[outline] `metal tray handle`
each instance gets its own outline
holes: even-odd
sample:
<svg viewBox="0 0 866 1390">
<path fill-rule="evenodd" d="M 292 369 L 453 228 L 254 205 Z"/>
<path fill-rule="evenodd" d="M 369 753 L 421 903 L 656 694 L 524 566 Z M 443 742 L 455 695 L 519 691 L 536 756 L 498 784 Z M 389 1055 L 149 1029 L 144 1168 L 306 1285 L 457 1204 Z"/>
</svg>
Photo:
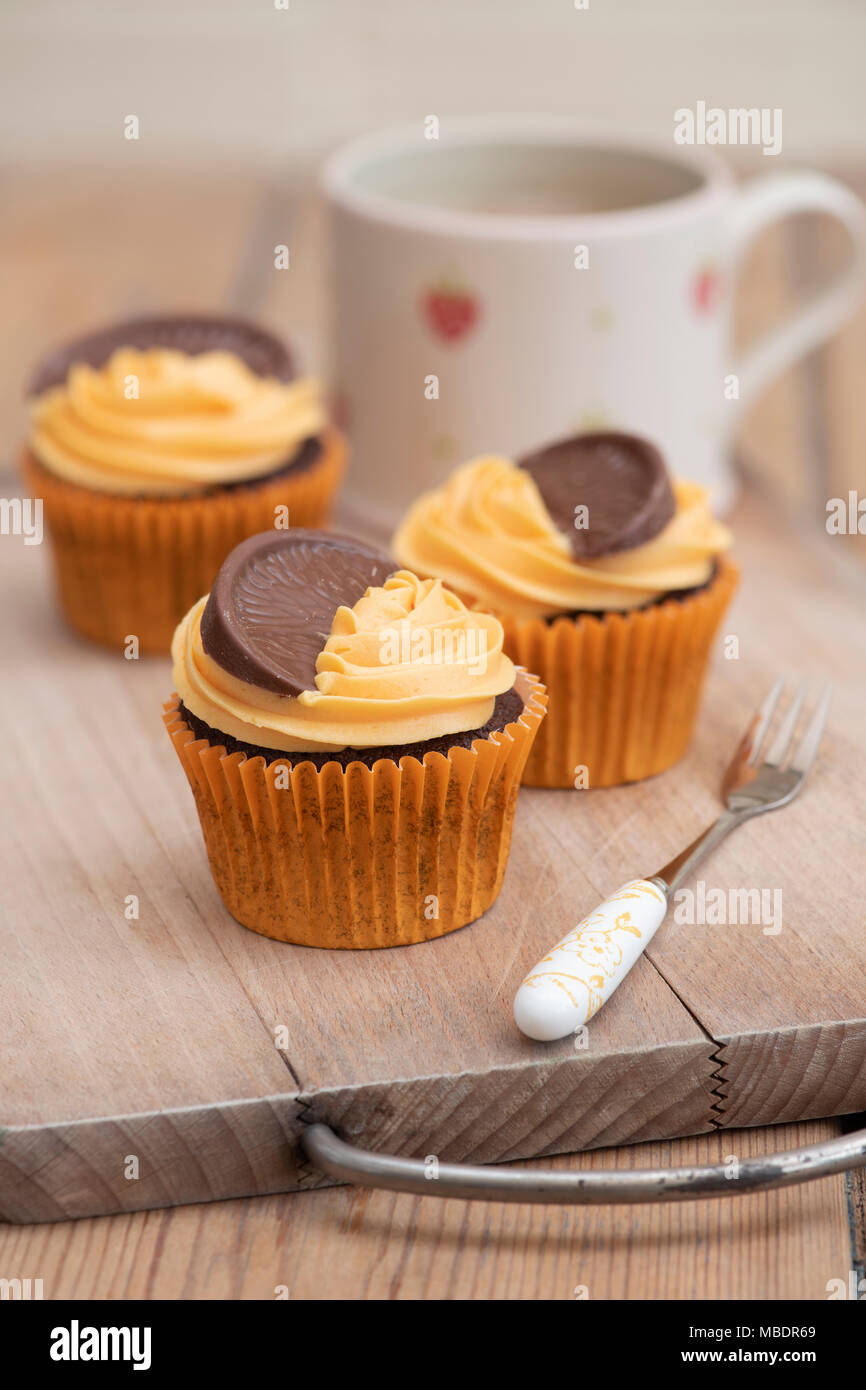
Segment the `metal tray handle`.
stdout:
<svg viewBox="0 0 866 1390">
<path fill-rule="evenodd" d="M 866 1129 L 820 1144 L 740 1162 L 734 1177 L 726 1164 L 672 1168 L 562 1172 L 511 1167 L 426 1162 L 372 1152 L 343 1142 L 326 1124 L 314 1123 L 305 1129 L 300 1140 L 309 1161 L 330 1178 L 356 1185 L 438 1197 L 539 1204 L 610 1204 L 692 1200 L 732 1196 L 798 1184 L 866 1165 Z"/>
</svg>

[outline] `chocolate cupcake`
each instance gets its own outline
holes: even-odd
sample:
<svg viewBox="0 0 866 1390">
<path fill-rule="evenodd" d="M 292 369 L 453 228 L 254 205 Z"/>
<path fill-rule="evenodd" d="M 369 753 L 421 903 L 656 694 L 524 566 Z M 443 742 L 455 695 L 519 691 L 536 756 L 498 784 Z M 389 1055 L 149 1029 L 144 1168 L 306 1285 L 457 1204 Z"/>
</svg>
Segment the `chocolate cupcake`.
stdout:
<svg viewBox="0 0 866 1390">
<path fill-rule="evenodd" d="M 437 579 L 422 580 L 363 543 L 326 532 L 266 532 L 243 542 L 225 559 L 210 594 L 193 605 L 178 627 L 172 647 L 176 692 L 165 708 L 166 725 L 193 791 L 214 879 L 228 911 L 245 926 L 281 941 L 335 948 L 364 948 L 408 944 L 437 937 L 473 921 L 493 903 L 503 882 L 520 776 L 545 709 L 544 689 L 535 678 L 516 668 L 502 650 L 502 627 L 495 618 L 469 609 Z"/>
<path fill-rule="evenodd" d="M 45 518 L 53 544 L 61 605 L 71 625 L 88 638 L 118 647 L 134 634 L 142 651 L 168 649 L 175 626 L 192 602 L 209 588 L 226 553 L 245 537 L 272 525 L 325 525 L 346 462 L 343 438 L 327 423 L 316 381 L 296 377 L 288 349 L 268 332 L 242 320 L 187 316 L 137 319 L 83 337 L 53 353 L 38 367 L 30 386 L 31 427 L 22 465 L 26 488 L 44 501 Z"/>
<path fill-rule="evenodd" d="M 524 782 L 545 787 L 603 787 L 645 778 L 669 767 L 684 754 L 690 738 L 713 636 L 736 587 L 737 570 L 725 557 L 731 536 L 712 516 L 704 489 L 690 482 L 671 481 L 659 452 L 645 440 L 625 434 L 598 433 L 572 437 L 517 461 L 491 455 L 466 463 L 440 488 L 417 499 L 399 527 L 392 544 L 396 560 L 422 575 L 437 575 L 470 604 L 494 613 L 503 623 L 505 649 L 513 660 L 537 672 L 548 688 L 549 712 L 526 766 Z"/>
</svg>

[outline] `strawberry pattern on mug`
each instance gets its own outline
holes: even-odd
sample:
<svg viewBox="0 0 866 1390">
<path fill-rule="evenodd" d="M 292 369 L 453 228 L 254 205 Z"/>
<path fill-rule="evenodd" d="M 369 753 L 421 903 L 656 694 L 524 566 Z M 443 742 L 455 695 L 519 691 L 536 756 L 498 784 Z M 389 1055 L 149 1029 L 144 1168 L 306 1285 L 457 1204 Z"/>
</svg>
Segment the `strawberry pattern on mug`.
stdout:
<svg viewBox="0 0 866 1390">
<path fill-rule="evenodd" d="M 721 276 L 716 266 L 712 263 L 706 263 L 699 267 L 694 276 L 691 287 L 692 304 L 697 312 L 702 315 L 712 313 L 719 302 L 721 286 Z"/>
<path fill-rule="evenodd" d="M 444 342 L 455 343 L 465 338 L 477 323 L 480 317 L 480 304 L 476 295 L 456 280 L 441 278 L 434 284 L 422 292 L 420 301 L 424 318 L 435 337 Z"/>
</svg>

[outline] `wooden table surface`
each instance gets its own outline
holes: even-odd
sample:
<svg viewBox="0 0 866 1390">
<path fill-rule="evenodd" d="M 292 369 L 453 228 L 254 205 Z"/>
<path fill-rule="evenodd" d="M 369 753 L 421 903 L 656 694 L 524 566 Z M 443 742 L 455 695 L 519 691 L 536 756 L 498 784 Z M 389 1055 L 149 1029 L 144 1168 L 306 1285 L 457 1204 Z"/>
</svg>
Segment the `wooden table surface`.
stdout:
<svg viewBox="0 0 866 1390">
<path fill-rule="evenodd" d="M 787 1191 L 680 1205 L 586 1209 L 512 1207 L 336 1189 L 26 1227 L 0 1227 L 0 1277 L 42 1278 L 46 1298 L 241 1298 L 716 1299 L 826 1299 L 829 1281 L 864 1273 L 866 1254 L 866 1186 L 861 1176 L 841 1175 Z M 321 317 L 321 267 L 315 257 L 320 215 L 314 204 L 264 189 L 248 175 L 176 177 L 139 170 L 125 178 L 99 171 L 18 173 L 3 177 L 16 218 L 0 266 L 0 283 L 12 328 L 0 352 L 0 392 L 7 428 L 3 462 L 10 466 L 21 425 L 19 392 L 29 360 L 64 333 L 132 309 L 227 306 L 250 309 L 314 346 Z M 862 406 L 866 311 L 827 349 L 785 376 L 753 411 L 743 431 L 743 457 L 782 504 L 821 519 L 825 499 L 864 485 L 865 413 Z M 567 1169 L 726 1161 L 817 1141 L 840 1133 L 850 1122 L 822 1120 L 765 1129 L 725 1130 L 692 1138 L 537 1161 L 537 1166 Z M 776 317 L 839 253 L 831 233 L 821 226 L 795 224 L 765 237 L 752 258 L 741 298 L 744 334 Z M 271 271 L 273 245 L 292 235 L 292 277 Z M 862 558 L 862 541 L 850 541 L 852 558 Z M 297 275 L 309 249 L 310 275 Z"/>
</svg>

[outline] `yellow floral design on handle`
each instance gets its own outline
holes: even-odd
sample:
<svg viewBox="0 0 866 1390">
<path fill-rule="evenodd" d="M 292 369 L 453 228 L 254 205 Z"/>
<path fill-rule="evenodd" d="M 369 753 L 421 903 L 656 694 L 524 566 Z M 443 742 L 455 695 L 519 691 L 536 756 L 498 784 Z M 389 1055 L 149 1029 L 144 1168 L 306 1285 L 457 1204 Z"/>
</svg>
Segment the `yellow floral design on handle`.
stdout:
<svg viewBox="0 0 866 1390">
<path fill-rule="evenodd" d="M 641 954 L 666 914 L 667 900 L 657 882 L 637 880 L 623 886 L 583 920 L 534 966 L 517 992 L 514 1009 L 516 1023 L 527 1036 L 547 1041 L 568 1035 L 590 1020 L 601 1008 Z"/>
</svg>

